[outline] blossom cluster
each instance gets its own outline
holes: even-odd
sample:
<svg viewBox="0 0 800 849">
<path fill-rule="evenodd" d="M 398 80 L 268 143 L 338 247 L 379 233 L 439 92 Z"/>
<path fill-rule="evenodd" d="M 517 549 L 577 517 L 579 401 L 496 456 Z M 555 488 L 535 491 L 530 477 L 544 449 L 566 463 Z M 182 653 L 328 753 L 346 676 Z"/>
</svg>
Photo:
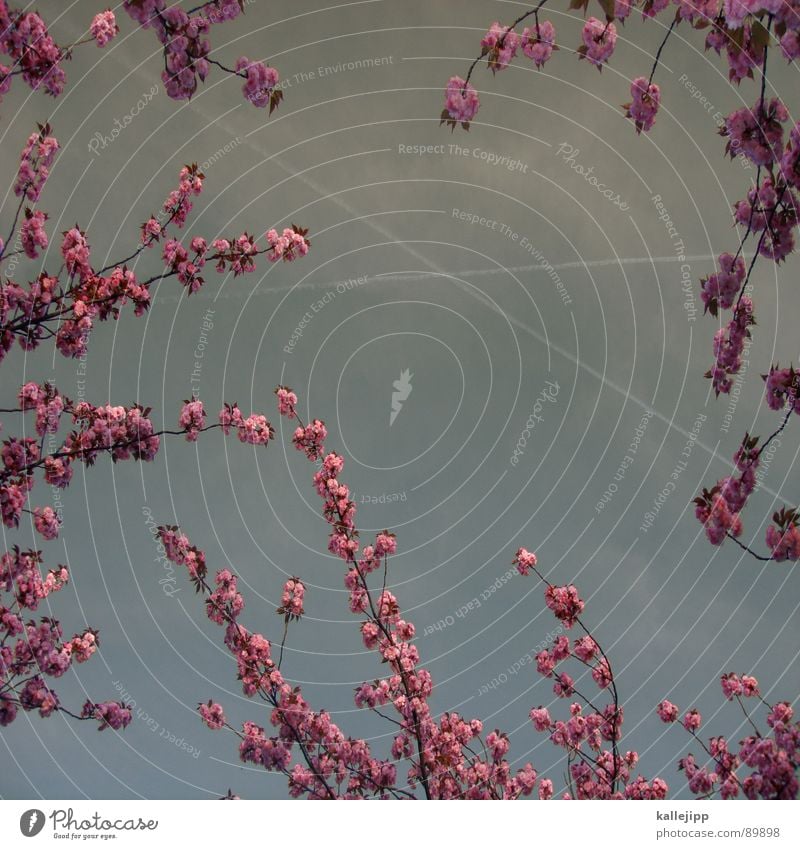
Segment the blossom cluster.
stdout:
<svg viewBox="0 0 800 849">
<path fill-rule="evenodd" d="M 198 588 L 206 592 L 206 612 L 210 620 L 225 627 L 225 645 L 235 659 L 244 694 L 249 697 L 260 694 L 273 706 L 269 719 L 276 732 L 267 737 L 264 727 L 250 721 L 244 721 L 240 735 L 239 754 L 243 762 L 258 765 L 268 770 L 284 772 L 288 779 L 292 796 L 308 795 L 314 798 L 362 798 L 369 795 L 384 795 L 386 786 L 394 784 L 396 773 L 392 763 L 372 757 L 367 741 L 346 738 L 326 711 L 313 711 L 298 687 L 292 687 L 284 678 L 273 657 L 271 642 L 261 634 L 248 631 L 239 621 L 245 605 L 234 575 L 227 568 L 217 572 L 213 588 L 206 580 L 205 555 L 175 528 L 164 526 L 158 532 L 168 557 L 174 564 L 187 566 L 191 578 Z M 299 579 L 293 579 L 284 586 L 283 605 L 287 622 L 301 614 L 304 588 Z M 220 729 L 228 724 L 221 704 L 210 701 L 198 707 L 202 719 L 212 730 Z M 301 762 L 291 763 L 296 752 Z"/>
<path fill-rule="evenodd" d="M 183 227 L 193 207 L 191 198 L 202 193 L 205 176 L 196 165 L 184 165 L 179 174 L 179 184 L 168 196 L 162 206 L 162 213 L 166 218 L 166 224 L 162 225 L 157 216 L 152 216 L 142 224 L 140 234 L 141 243 L 146 247 L 151 247 L 162 238 L 166 236 L 166 227 L 173 222 L 179 229 Z"/>
<path fill-rule="evenodd" d="M 772 522 L 768 527 L 766 533 L 766 544 L 770 550 L 771 559 L 780 562 L 788 560 L 793 561 L 800 559 L 800 518 L 796 509 L 786 508 L 785 507 L 773 513 Z"/>
<path fill-rule="evenodd" d="M 538 22 L 532 27 L 524 27 L 521 38 L 521 46 L 525 55 L 534 62 L 537 68 L 541 69 L 551 57 L 553 52 L 559 49 L 555 42 L 556 36 L 555 28 L 549 20 Z"/>
<path fill-rule="evenodd" d="M 746 78 L 752 78 L 756 69 L 763 63 L 771 37 L 769 29 L 773 26 L 785 58 L 790 62 L 800 56 L 800 17 L 793 5 L 775 0 L 727 0 L 720 6 L 719 0 L 673 0 L 679 10 L 664 39 L 663 47 L 675 26 L 684 21 L 697 30 L 709 27 L 704 47 L 726 55 L 730 80 L 737 84 Z M 481 40 L 481 56 L 494 74 L 509 67 L 520 50 L 540 68 L 555 51 L 555 29 L 549 21 L 540 21 L 539 14 L 545 3 L 540 3 L 508 26 L 494 21 Z M 576 54 L 601 70 L 614 53 L 618 35 L 615 21 L 625 22 L 635 5 L 641 6 L 644 20 L 663 13 L 670 15 L 670 0 L 612 0 L 598 0 L 603 13 L 602 19 L 591 15 L 583 22 Z M 724 135 L 752 135 L 746 153 L 765 158 L 764 141 L 768 149 L 775 123 L 787 119 L 783 105 L 774 101 L 755 112 L 745 109 L 734 112 L 721 130 Z M 467 129 L 479 109 L 479 96 L 469 80 L 477 58 L 465 80 L 454 75 L 448 83 L 442 121 L 453 128 L 459 123 Z M 631 86 L 632 101 L 623 107 L 639 133 L 651 130 L 660 104 L 660 91 L 652 78 L 658 64 L 658 57 L 649 78 L 641 76 L 634 79 Z M 534 24 L 517 33 L 516 26 L 533 16 Z M 734 155 L 739 152 L 733 142 L 728 148 Z M 587 8 L 589 0 L 579 1 L 577 6 Z"/>
<path fill-rule="evenodd" d="M 311 243 L 307 236 L 308 230 L 292 225 L 280 234 L 272 228 L 263 235 L 267 247 L 259 248 L 256 238 L 246 232 L 232 239 L 218 238 L 212 244 L 213 251 L 209 251 L 208 258 L 215 262 L 216 270 L 221 273 L 229 271 L 238 276 L 256 271 L 255 257 L 264 253 L 270 263 L 281 261 L 290 262 L 308 253 Z M 196 253 L 193 263 L 197 270 L 205 263 L 207 246 L 197 238 L 191 244 Z"/>
<path fill-rule="evenodd" d="M 660 103 L 660 89 L 658 85 L 649 81 L 643 77 L 638 77 L 631 83 L 631 102 L 622 106 L 626 111 L 626 116 L 634 121 L 637 133 L 646 132 L 652 129 Z"/>
<path fill-rule="evenodd" d="M 137 404 L 130 407 L 106 405 L 96 406 L 84 401 L 75 404 L 50 383 L 27 382 L 18 393 L 19 412 L 35 412 L 35 431 L 43 444 L 45 435 L 58 433 L 63 415 L 69 414 L 73 428 L 56 449 L 42 456 L 39 441 L 30 437 L 22 438 L 11 437 L 3 441 L 0 475 L 0 511 L 3 523 L 10 528 L 18 527 L 34 484 L 35 472 L 43 468 L 45 482 L 52 487 L 63 488 L 69 485 L 73 474 L 72 464 L 76 461 L 91 466 L 100 453 L 107 453 L 115 462 L 132 458 L 143 461 L 153 460 L 159 448 L 160 436 L 155 431 L 148 410 Z M 31 511 L 34 526 L 44 539 L 54 539 L 58 534 L 60 521 L 52 507 L 36 507 Z"/>
<path fill-rule="evenodd" d="M 303 605 L 305 593 L 305 585 L 298 577 L 293 577 L 285 582 L 281 599 L 281 605 L 277 608 L 276 612 L 285 617 L 287 622 L 293 619 L 299 620 L 305 611 Z"/>
<path fill-rule="evenodd" d="M 263 414 L 253 413 L 249 417 L 244 417 L 236 403 L 232 404 L 226 403 L 219 415 L 219 423 L 226 435 L 234 428 L 240 441 L 244 443 L 255 445 L 266 445 L 274 436 L 274 429 L 270 423 Z"/>
<path fill-rule="evenodd" d="M 727 536 L 734 537 L 740 536 L 742 531 L 742 522 L 739 514 L 756 485 L 756 477 L 761 451 L 758 447 L 759 438 L 746 434 L 733 459 L 737 473 L 722 478 L 711 490 L 704 489 L 701 495 L 694 499 L 696 517 L 703 525 L 708 540 L 714 545 L 721 545 Z"/>
<path fill-rule="evenodd" d="M 43 718 L 63 709 L 58 695 L 45 679 L 62 677 L 73 664 L 87 662 L 95 653 L 99 645 L 98 632 L 89 627 L 65 640 L 61 623 L 50 617 L 30 618 L 29 614 L 35 612 L 42 601 L 65 586 L 69 579 L 68 567 L 60 565 L 43 575 L 41 551 L 23 550 L 15 546 L 0 556 L 0 726 L 7 726 L 17 717 L 19 710 L 37 711 Z M 126 722 L 116 719 L 125 715 L 126 707 L 121 703 L 105 702 L 103 710 L 104 714 L 115 718 L 115 722 L 106 721 L 100 714 L 92 714 L 92 718 L 100 720 L 100 730 L 110 725 L 118 729 L 131 720 L 128 712 Z"/>
<path fill-rule="evenodd" d="M 237 74 L 245 78 L 245 82 L 242 87 L 242 91 L 245 98 L 256 107 L 269 107 L 270 114 L 277 108 L 283 97 L 283 90 L 277 87 L 279 80 L 279 75 L 276 69 L 261 62 L 253 62 L 245 57 L 240 57 L 237 61 L 235 67 Z"/>
<path fill-rule="evenodd" d="M 558 49 L 555 28 L 551 21 L 538 19 L 540 6 L 520 17 L 516 23 L 520 23 L 531 15 L 535 15 L 534 23 L 517 32 L 514 25 L 506 27 L 497 21 L 493 22 L 481 40 L 481 58 L 485 58 L 489 68 L 494 74 L 508 68 L 520 50 L 540 70 Z M 480 103 L 478 93 L 470 81 L 472 67 L 466 79 L 457 76 L 451 77 L 446 88 L 444 109 L 440 121 L 453 129 L 460 123 L 466 130 L 477 113 Z M 585 21 L 581 34 L 581 42 L 575 52 L 580 59 L 585 59 L 600 70 L 613 54 L 617 39 L 617 29 L 611 16 L 604 22 L 592 16 Z M 651 128 L 658 106 L 659 98 L 658 87 L 645 85 L 644 100 L 632 89 L 637 126 L 637 131 Z M 617 15 L 621 21 L 630 12 L 630 3 L 617 1 Z"/>
<path fill-rule="evenodd" d="M 745 279 L 745 267 L 744 258 L 740 255 L 735 257 L 729 253 L 725 252 L 720 255 L 718 259 L 719 270 L 701 280 L 701 297 L 706 311 L 717 317 L 719 309 L 730 309 L 733 305 Z"/>
<path fill-rule="evenodd" d="M 116 37 L 119 31 L 114 12 L 107 10 L 99 13 L 94 17 L 90 25 L 90 31 L 92 36 L 99 47 L 103 47 Z"/>
<path fill-rule="evenodd" d="M 130 17 L 146 29 L 152 29 L 163 47 L 165 69 L 161 75 L 168 95 L 175 100 L 189 100 L 197 91 L 198 83 L 206 80 L 212 63 L 226 72 L 244 78 L 243 93 L 248 101 L 259 108 L 269 106 L 270 113 L 280 104 L 283 92 L 277 87 L 279 76 L 276 70 L 262 62 L 251 61 L 244 57 L 237 59 L 234 69 L 227 68 L 218 61 L 210 57 L 211 45 L 209 36 L 213 26 L 235 19 L 243 12 L 243 3 L 227 0 L 215 0 L 199 5 L 189 13 L 179 5 L 165 0 L 125 0 L 123 7 Z"/>
<path fill-rule="evenodd" d="M 24 81 L 34 90 L 41 87 L 52 96 L 58 96 L 63 90 L 67 77 L 60 65 L 65 53 L 55 42 L 50 34 L 44 21 L 37 12 L 26 12 L 10 8 L 5 0 L 0 0 L 0 51 L 9 56 L 13 63 L 13 68 L 18 68 Z M 5 94 L 13 72 L 11 68 L 0 66 L 0 74 L 4 78 L 0 90 Z"/>
<path fill-rule="evenodd" d="M 782 368 L 777 364 L 770 367 L 769 373 L 761 376 L 765 383 L 765 402 L 770 409 L 777 411 L 785 410 L 788 404 L 789 413 L 800 414 L 800 399 L 798 395 L 800 388 L 800 375 L 791 367 Z"/>
<path fill-rule="evenodd" d="M 614 51 L 617 39 L 617 30 L 613 22 L 604 22 L 595 17 L 589 17 L 584 24 L 581 35 L 582 43 L 576 52 L 580 58 L 585 58 L 601 71 L 603 64 L 607 63 Z"/>
<path fill-rule="evenodd" d="M 733 312 L 733 316 L 725 327 L 718 330 L 714 335 L 713 348 L 715 363 L 705 376 L 711 380 L 716 394 L 729 393 L 732 387 L 732 377 L 740 371 L 746 341 L 751 338 L 750 327 L 755 324 L 752 300 L 746 296 L 742 296 Z"/>
<path fill-rule="evenodd" d="M 14 76 L 19 74 L 26 83 L 34 90 L 41 88 L 49 95 L 56 97 L 62 93 L 66 83 L 66 76 L 61 63 L 70 58 L 73 45 L 61 47 L 55 42 L 44 20 L 37 12 L 11 8 L 5 0 L 0 0 L 0 51 L 9 57 L 12 64 L 8 67 L 0 63 L 0 98 L 9 91 Z M 89 28 L 91 39 L 100 47 L 105 47 L 119 32 L 113 11 L 107 10 L 96 15 L 92 20 Z"/>
<path fill-rule="evenodd" d="M 135 404 L 127 407 L 118 405 L 94 405 L 86 401 L 75 403 L 49 383 L 27 382 L 19 391 L 17 413 L 35 412 L 34 428 L 38 437 L 9 437 L 3 441 L 0 455 L 0 517 L 7 528 L 18 527 L 35 482 L 35 472 L 42 469 L 45 483 L 52 487 L 66 488 L 72 480 L 75 461 L 91 467 L 101 454 L 106 454 L 115 462 L 131 459 L 146 462 L 156 458 L 163 433 L 183 433 L 188 441 L 195 442 L 200 432 L 212 428 L 221 428 L 226 435 L 234 427 L 241 442 L 256 445 L 266 444 L 275 433 L 264 415 L 254 413 L 245 418 L 236 404 L 228 404 L 220 411 L 219 423 L 207 426 L 203 403 L 198 399 L 184 401 L 178 420 L 180 431 L 156 431 L 148 408 Z M 57 537 L 61 521 L 51 506 L 30 509 L 35 530 L 47 541 Z M 49 453 L 41 454 L 45 436 L 58 434 L 64 415 L 71 419 L 72 430 Z"/>
<path fill-rule="evenodd" d="M 734 219 L 736 223 L 745 228 L 747 233 L 759 234 L 757 250 L 759 254 L 776 262 L 782 262 L 795 248 L 795 232 L 798 222 L 798 214 L 800 203 L 794 190 L 780 177 L 774 182 L 772 177 L 766 176 L 758 186 L 754 186 L 748 191 L 746 199 L 738 201 L 734 204 Z"/>
<path fill-rule="evenodd" d="M 152 215 L 141 225 L 139 248 L 123 262 L 110 263 L 98 271 L 94 267 L 88 234 L 76 224 L 62 233 L 60 245 L 64 271 L 55 277 L 43 271 L 25 286 L 10 280 L 0 289 L 0 361 L 11 349 L 16 339 L 22 349 L 29 352 L 54 335 L 57 350 L 66 358 L 84 357 L 96 320 L 118 319 L 122 307 L 131 302 L 135 316 L 142 316 L 151 304 L 150 286 L 174 275 L 190 296 L 206 282 L 202 274 L 207 259 L 211 259 L 220 273 L 230 270 L 236 275 L 255 269 L 254 257 L 263 252 L 270 262 L 291 261 L 308 253 L 310 243 L 307 230 L 294 224 L 279 234 L 272 228 L 265 235 L 265 246 L 260 249 L 247 233 L 233 240 L 217 239 L 210 246 L 202 236 L 193 236 L 187 249 L 173 233 L 183 228 L 193 207 L 193 199 L 202 193 L 205 176 L 194 163 L 180 169 L 178 185 L 167 196 L 158 215 Z M 30 136 L 22 152 L 14 192 L 21 198 L 18 216 L 26 201 L 38 201 L 59 146 L 46 124 Z M 19 243 L 27 258 L 36 259 L 49 243 L 46 211 L 25 207 L 19 230 Z M 142 280 L 126 263 L 162 241 L 163 272 Z M 0 262 L 9 257 L 0 241 Z"/>
<path fill-rule="evenodd" d="M 50 124 L 38 125 L 38 131 L 31 134 L 21 152 L 17 175 L 15 182 L 14 191 L 17 196 L 21 196 L 32 202 L 38 201 L 42 190 L 49 176 L 50 170 L 59 147 L 57 139 L 51 135 Z"/>
<path fill-rule="evenodd" d="M 728 115 L 719 133 L 728 139 L 726 151 L 733 157 L 741 153 L 757 165 L 766 166 L 781 159 L 783 152 L 784 123 L 790 118 L 787 109 L 779 99 L 775 98 L 768 102 L 759 100 L 753 108 L 742 107 Z"/>
<path fill-rule="evenodd" d="M 568 752 L 569 784 L 563 798 L 590 799 L 664 799 L 669 788 L 663 779 L 656 778 L 649 782 L 641 774 L 632 779 L 632 771 L 638 763 L 638 754 L 634 751 L 620 753 L 618 743 L 621 738 L 624 711 L 618 700 L 616 686 L 610 662 L 593 636 L 587 632 L 571 641 L 566 635 L 557 636 L 551 648 L 541 650 L 535 657 L 537 671 L 543 678 L 554 680 L 553 691 L 558 698 L 572 699 L 567 720 L 554 720 L 548 708 L 541 706 L 531 709 L 529 717 L 536 731 L 549 734 L 552 743 Z M 558 587 L 549 583 L 536 570 L 535 556 L 523 548 L 519 550 L 514 561 L 524 576 L 533 570 L 546 585 L 545 602 L 556 618 L 569 627 L 581 621 L 577 618 L 585 607 L 574 585 Z M 612 701 L 598 710 L 593 700 L 580 694 L 576 681 L 568 672 L 562 671 L 564 663 L 571 659 L 588 672 L 599 691 L 611 693 Z M 539 791 L 540 798 L 550 798 L 554 792 L 552 782 L 542 782 Z"/>
<path fill-rule="evenodd" d="M 721 687 L 726 700 L 736 700 L 754 731 L 733 747 L 724 736 L 711 737 L 706 744 L 697 734 L 702 724 L 701 714 L 695 709 L 686 712 L 681 723 L 701 746 L 705 756 L 700 762 L 692 752 L 680 759 L 679 768 L 684 772 L 690 791 L 699 797 L 710 798 L 718 793 L 722 799 L 738 798 L 740 794 L 749 799 L 796 799 L 799 790 L 798 773 L 800 766 L 800 723 L 793 721 L 793 710 L 788 702 L 767 703 L 761 695 L 757 681 L 753 676 L 728 673 L 721 677 Z M 766 720 L 770 730 L 768 734 L 760 733 L 742 699 L 754 700 L 768 709 Z M 681 713 L 676 705 L 665 699 L 658 707 L 657 714 L 666 723 L 675 723 Z"/>
</svg>

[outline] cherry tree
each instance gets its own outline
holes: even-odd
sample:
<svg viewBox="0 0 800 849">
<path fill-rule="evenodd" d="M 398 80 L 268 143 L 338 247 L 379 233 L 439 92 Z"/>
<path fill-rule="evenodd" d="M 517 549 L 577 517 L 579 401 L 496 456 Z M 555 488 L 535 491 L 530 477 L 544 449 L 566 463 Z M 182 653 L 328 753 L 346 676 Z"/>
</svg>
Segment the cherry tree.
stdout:
<svg viewBox="0 0 800 849">
<path fill-rule="evenodd" d="M 5 275 L 0 283 L 0 363 L 6 362 L 16 348 L 27 353 L 50 341 L 64 358 L 84 357 L 96 323 L 118 318 L 124 309 L 142 317 L 150 306 L 152 289 L 175 277 L 189 297 L 204 285 L 207 262 L 219 273 L 237 277 L 254 272 L 259 255 L 271 262 L 289 262 L 308 253 L 307 230 L 293 225 L 255 237 L 247 232 L 209 242 L 199 234 L 183 241 L 181 234 L 206 177 L 194 163 L 181 168 L 177 183 L 157 213 L 147 216 L 138 233 L 131 234 L 130 253 L 101 267 L 93 261 L 89 235 L 77 225 L 60 234 L 61 267 L 55 275 L 43 269 L 23 285 Z M 76 462 L 90 467 L 104 455 L 114 461 L 154 461 L 164 435 L 182 435 L 191 442 L 210 429 L 234 430 L 240 442 L 264 446 L 274 434 L 263 414 L 243 415 L 236 404 L 226 405 L 217 423 L 207 424 L 202 402 L 194 398 L 183 403 L 174 429 L 156 430 L 146 405 L 74 402 L 51 383 L 28 381 L 18 391 L 15 405 L 2 408 L 2 414 L 22 416 L 21 434 L 2 441 L 0 477 L 0 517 L 6 529 L 17 529 L 26 514 L 43 541 L 58 538 L 61 520 L 51 506 L 32 506 L 37 480 L 57 489 L 69 486 Z M 80 709 L 63 706 L 49 679 L 61 678 L 73 663 L 87 662 L 99 645 L 98 631 L 88 626 L 67 640 L 60 623 L 52 618 L 26 619 L 47 598 L 67 585 L 70 571 L 60 563 L 43 575 L 42 551 L 15 546 L 0 558 L 0 622 L 0 725 L 10 725 L 21 708 L 47 717 L 59 711 L 78 719 L 97 719 L 100 728 L 122 729 L 132 720 L 129 706 L 116 701 L 86 702 Z M 126 10 L 142 27 L 154 29 L 164 47 L 165 67 L 161 75 L 172 98 L 189 98 L 212 64 L 205 35 L 213 24 L 236 18 L 242 10 L 240 3 L 210 2 L 189 11 L 157 1 L 125 3 Z M 22 149 L 13 190 L 18 199 L 5 240 L 0 239 L 0 274 L 8 270 L 7 260 L 24 257 L 34 266 L 53 236 L 40 201 L 60 146 L 48 123 L 31 132 Z M 63 91 L 66 79 L 62 66 L 77 44 L 59 48 L 38 13 L 13 10 L 0 0 L 0 49 L 12 59 L 11 67 L 0 66 L 0 92 L 7 92 L 15 76 L 55 97 Z M 278 73 L 262 64 L 238 59 L 236 74 L 245 78 L 244 93 L 254 105 L 276 107 L 282 94 L 274 89 Z M 107 44 L 119 31 L 113 12 L 98 13 L 90 24 L 91 37 L 77 43 Z M 133 260 L 160 247 L 159 257 L 148 277 L 134 270 Z"/>
</svg>

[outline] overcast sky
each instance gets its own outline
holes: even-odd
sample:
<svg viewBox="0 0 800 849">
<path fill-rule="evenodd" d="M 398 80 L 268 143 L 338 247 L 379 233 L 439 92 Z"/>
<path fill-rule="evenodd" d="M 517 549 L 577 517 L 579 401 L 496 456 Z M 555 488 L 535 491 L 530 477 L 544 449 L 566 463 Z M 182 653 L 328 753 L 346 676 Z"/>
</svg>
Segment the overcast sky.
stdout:
<svg viewBox="0 0 800 849">
<path fill-rule="evenodd" d="M 313 247 L 307 258 L 233 280 L 208 271 L 205 289 L 188 300 L 174 280 L 163 283 L 146 318 L 99 325 L 84 363 L 17 351 L 2 365 L 4 402 L 28 379 L 52 379 L 71 398 L 152 405 L 156 421 L 174 426 L 181 401 L 196 391 L 213 414 L 225 399 L 270 415 L 280 433 L 267 449 L 254 450 L 213 431 L 196 444 L 166 439 L 155 463 L 80 467 L 62 499 L 64 526 L 59 540 L 41 545 L 49 563 L 68 562 L 74 577 L 49 607 L 70 635 L 89 624 L 100 629 L 101 653 L 60 681 L 56 690 L 68 705 L 126 695 L 140 715 L 123 734 L 98 733 L 88 724 L 23 715 L 1 733 L 3 797 L 211 798 L 231 789 L 247 798 L 284 796 L 285 778 L 239 764 L 235 738 L 206 729 L 194 712 L 199 701 L 220 700 L 232 721 L 269 722 L 265 711 L 242 696 L 229 655 L 184 576 L 164 570 L 151 534 L 152 523 L 179 523 L 216 569 L 229 565 L 243 578 L 247 626 L 279 641 L 281 621 L 274 613 L 285 577 L 299 574 L 307 584 L 306 618 L 291 629 L 283 670 L 315 706 L 330 709 L 343 729 L 387 752 L 392 730 L 353 706 L 352 688 L 382 674 L 375 655 L 363 649 L 311 483 L 312 466 L 295 450 L 274 406 L 274 385 L 291 384 L 305 413 L 328 422 L 328 447 L 343 453 L 363 535 L 393 528 L 400 543 L 388 576 L 436 682 L 434 710 L 456 710 L 510 733 L 515 766 L 528 760 L 559 783 L 565 767 L 561 753 L 527 721 L 529 707 L 556 701 L 528 660 L 558 630 L 536 582 L 507 574 L 518 546 L 535 550 L 550 581 L 576 583 L 587 602 L 585 618 L 612 659 L 625 709 L 624 749 L 638 749 L 645 776 L 662 775 L 680 797 L 689 795 L 675 764 L 690 747 L 682 730 L 663 726 L 653 711 L 663 697 L 702 711 L 710 735 L 744 736 L 743 716 L 719 692 L 721 673 L 756 673 L 767 699 L 795 699 L 800 688 L 798 595 L 790 564 L 760 564 L 730 544 L 712 549 L 695 519 L 690 499 L 723 475 L 745 430 L 767 436 L 779 420 L 763 406 L 761 374 L 775 361 L 797 361 L 798 262 L 757 264 L 753 279 L 758 324 L 734 402 L 708 391 L 714 319 L 701 314 L 698 280 L 713 270 L 713 255 L 737 247 L 729 212 L 755 172 L 725 158 L 718 117 L 757 97 L 752 80 L 734 90 L 718 57 L 702 53 L 702 34 L 679 26 L 657 74 L 663 106 L 653 133 L 639 138 L 621 112 L 632 76 L 648 74 L 664 25 L 632 18 L 621 31 L 617 53 L 602 74 L 574 56 L 580 24 L 559 5 L 551 14 L 562 48 L 542 73 L 522 61 L 498 76 L 476 69 L 483 106 L 468 134 L 438 126 L 446 79 L 464 71 L 491 21 L 508 22 L 527 7 L 515 2 L 374 0 L 340 5 L 251 1 L 245 17 L 213 32 L 214 55 L 230 66 L 239 55 L 271 60 L 284 78 L 285 100 L 272 117 L 243 101 L 237 81 L 215 70 L 193 100 L 178 104 L 163 93 L 156 39 L 119 12 L 120 38 L 109 47 L 76 49 L 65 94 L 55 102 L 17 83 L 1 105 L 2 186 L 11 187 L 18 152 L 35 122 L 49 120 L 63 147 L 41 202 L 51 235 L 80 223 L 99 263 L 129 254 L 141 222 L 164 201 L 185 161 L 201 163 L 208 178 L 186 232 L 212 238 L 296 223 L 309 228 Z M 744 539 L 763 547 L 763 519 L 782 503 L 796 504 L 798 431 L 792 421 L 744 515 Z M 38 2 L 61 44 L 77 38 L 103 2 Z M 797 89 L 795 70 L 776 57 L 770 85 L 779 93 Z M 148 254 L 135 267 L 143 277 L 158 270 L 157 256 Z M 4 535 L 4 546 L 33 541 L 25 529 Z M 44 266 L 58 268 L 58 240 L 53 237 Z M 51 503 L 52 493 L 39 483 L 32 503 Z M 394 382 L 406 396 L 392 421 Z M 611 191 L 603 193 L 574 166 L 580 165 Z M 4 233 L 15 206 L 4 193 Z"/>
</svg>

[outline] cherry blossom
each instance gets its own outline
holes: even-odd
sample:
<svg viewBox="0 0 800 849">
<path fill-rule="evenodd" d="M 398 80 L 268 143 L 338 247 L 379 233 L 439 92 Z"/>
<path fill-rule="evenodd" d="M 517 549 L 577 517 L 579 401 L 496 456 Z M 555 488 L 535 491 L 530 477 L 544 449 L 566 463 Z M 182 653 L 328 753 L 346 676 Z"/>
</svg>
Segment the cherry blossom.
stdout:
<svg viewBox="0 0 800 849">
<path fill-rule="evenodd" d="M 589 17 L 585 23 L 582 32 L 582 44 L 577 51 L 580 57 L 586 59 L 598 68 L 598 70 L 602 70 L 602 65 L 607 62 L 613 53 L 616 45 L 617 35 L 616 26 L 612 23 L 604 23 L 595 17 Z"/>
<path fill-rule="evenodd" d="M 489 68 L 494 72 L 507 68 L 509 64 L 517 53 L 520 41 L 519 35 L 512 29 L 502 27 L 499 22 L 494 22 L 481 41 L 483 52 L 488 58 Z"/>
<path fill-rule="evenodd" d="M 477 92 L 471 84 L 460 77 L 452 76 L 447 85 L 445 108 L 442 114 L 442 123 L 447 123 L 454 128 L 458 123 L 467 128 L 477 113 L 479 105 L 479 100 Z"/>
<path fill-rule="evenodd" d="M 650 131 L 653 127 L 660 102 L 660 90 L 658 85 L 651 83 L 644 77 L 638 77 L 631 83 L 631 91 L 632 101 L 623 107 L 626 111 L 626 116 L 634 121 L 637 133 Z"/>
<path fill-rule="evenodd" d="M 545 20 L 537 23 L 532 27 L 525 27 L 522 33 L 521 42 L 523 53 L 534 62 L 537 68 L 542 68 L 551 57 L 554 50 L 558 50 L 555 40 L 556 36 L 555 26 L 549 21 Z"/>
<path fill-rule="evenodd" d="M 701 761 L 691 752 L 679 760 L 679 768 L 684 772 L 690 791 L 699 797 L 712 798 L 717 794 L 724 800 L 743 796 L 749 799 L 796 799 L 798 792 L 798 770 L 800 766 L 800 723 L 793 722 L 793 711 L 788 702 L 778 702 L 771 705 L 762 698 L 757 680 L 752 676 L 727 673 L 721 677 L 722 692 L 727 700 L 737 702 L 749 726 L 755 732 L 743 738 L 735 748 L 722 736 L 712 737 L 705 743 L 697 734 L 701 721 L 699 712 L 694 708 L 685 714 L 682 724 L 702 749 Z M 759 731 L 754 716 L 744 703 L 743 698 L 750 699 L 764 706 L 769 734 Z M 679 712 L 677 707 L 664 701 L 657 712 L 666 723 L 676 722 Z M 661 711 L 664 704 L 669 706 L 669 711 Z"/>
<path fill-rule="evenodd" d="M 103 47 L 115 37 L 119 31 L 114 14 L 111 10 L 107 10 L 96 15 L 93 19 L 90 25 L 90 32 L 97 43 L 99 47 Z"/>
</svg>

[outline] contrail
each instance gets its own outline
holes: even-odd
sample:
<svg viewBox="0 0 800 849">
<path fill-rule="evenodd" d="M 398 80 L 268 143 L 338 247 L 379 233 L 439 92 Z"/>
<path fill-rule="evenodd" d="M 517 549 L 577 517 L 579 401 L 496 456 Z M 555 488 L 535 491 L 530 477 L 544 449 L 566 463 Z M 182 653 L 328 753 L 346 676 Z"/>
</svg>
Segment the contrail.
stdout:
<svg viewBox="0 0 800 849">
<path fill-rule="evenodd" d="M 507 274 L 523 274 L 585 268 L 590 269 L 618 266 L 662 264 L 678 262 L 679 258 L 674 255 L 659 257 L 631 257 L 615 259 L 610 258 L 584 261 L 572 261 L 554 264 L 537 264 L 461 270 L 456 276 L 467 279 L 471 278 Z M 192 297 L 199 300 L 223 300 L 259 296 L 282 295 L 294 291 L 325 290 L 332 289 L 341 284 L 347 284 L 347 280 L 326 281 L 312 281 L 271 288 L 259 287 L 255 292 L 237 287 L 232 287 L 222 296 L 209 291 L 201 290 Z M 397 274 L 388 273 L 379 275 L 366 275 L 361 286 L 378 283 L 407 281 L 418 282 L 429 279 L 430 275 L 409 273 Z M 159 293 L 154 296 L 153 301 L 178 303 L 185 296 L 181 293 Z M 681 259 L 682 262 L 716 261 L 715 255 L 693 255 Z"/>
</svg>

